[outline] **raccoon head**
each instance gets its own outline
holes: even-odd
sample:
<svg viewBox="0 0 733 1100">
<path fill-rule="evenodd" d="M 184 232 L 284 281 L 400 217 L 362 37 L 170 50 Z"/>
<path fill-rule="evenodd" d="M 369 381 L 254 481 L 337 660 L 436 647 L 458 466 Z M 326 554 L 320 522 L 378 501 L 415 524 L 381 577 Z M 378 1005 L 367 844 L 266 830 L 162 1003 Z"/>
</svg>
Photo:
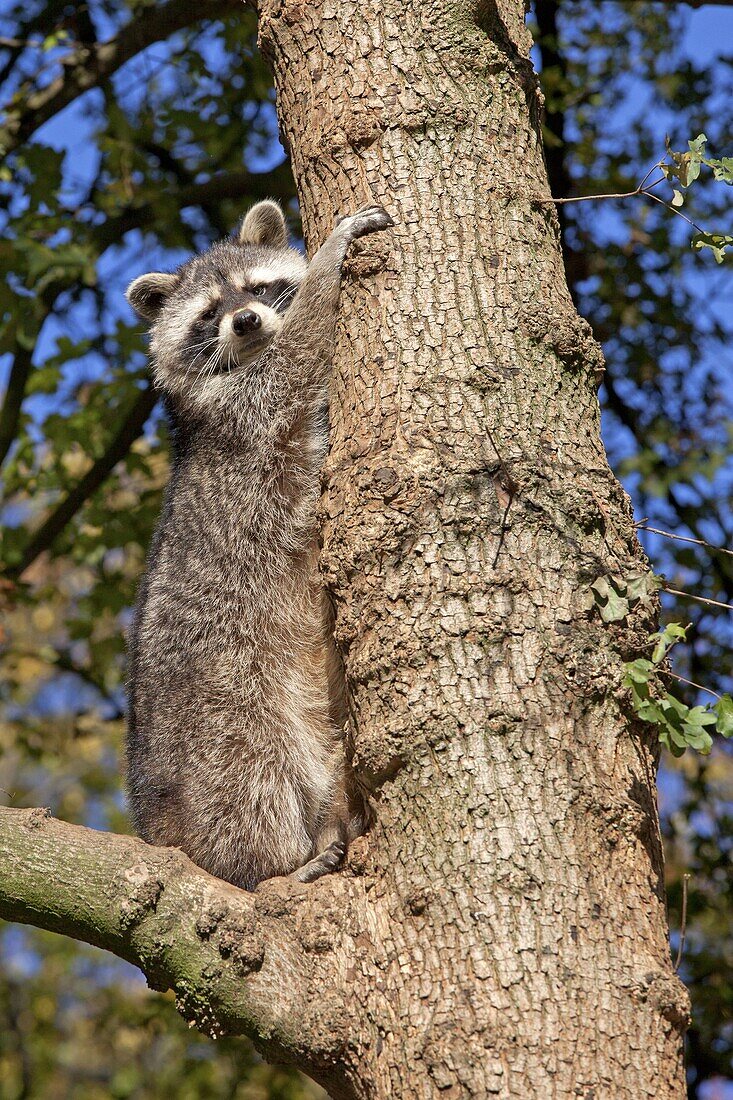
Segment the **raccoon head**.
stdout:
<svg viewBox="0 0 733 1100">
<path fill-rule="evenodd" d="M 267 200 L 256 204 L 246 215 L 236 238 L 219 242 L 203 254 L 188 261 L 172 274 L 153 273 L 137 277 L 127 289 L 127 299 L 140 317 L 150 324 L 153 370 L 156 384 L 170 394 L 204 397 L 226 384 L 230 376 L 258 360 L 277 334 L 308 266 L 301 253 L 289 246 L 284 216 L 277 203 Z"/>
</svg>

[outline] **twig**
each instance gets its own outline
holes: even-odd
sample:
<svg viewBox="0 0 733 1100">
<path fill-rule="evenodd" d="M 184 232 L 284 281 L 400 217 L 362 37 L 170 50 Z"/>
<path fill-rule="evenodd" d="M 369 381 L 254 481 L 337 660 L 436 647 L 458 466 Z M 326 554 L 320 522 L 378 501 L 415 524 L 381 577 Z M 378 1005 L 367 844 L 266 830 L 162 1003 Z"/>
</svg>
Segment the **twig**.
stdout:
<svg viewBox="0 0 733 1100">
<path fill-rule="evenodd" d="M 677 973 L 681 963 L 684 949 L 686 933 L 687 912 L 688 884 L 690 877 L 690 873 L 684 873 L 682 883 L 682 906 L 680 930 L 680 938 L 677 956 L 674 969 Z"/>
<path fill-rule="evenodd" d="M 678 681 L 688 685 L 712 695 L 719 700 L 722 698 L 719 694 L 709 688 L 683 677 L 676 673 L 669 670 L 660 669 L 661 674 L 672 677 Z"/>
<path fill-rule="evenodd" d="M 60 22 L 66 5 L 65 0 L 47 0 L 30 19 L 18 26 L 16 35 L 18 39 L 30 39 L 32 35 L 38 33 L 41 37 L 41 41 L 45 38 L 48 28 L 56 29 Z M 19 58 L 26 47 L 21 46 L 12 47 L 5 46 L 9 53 L 0 70 L 0 84 L 4 83 L 9 74 L 13 71 Z"/>
<path fill-rule="evenodd" d="M 635 189 L 621 193 L 610 193 L 586 195 L 557 198 L 552 196 L 544 198 L 537 197 L 533 200 L 539 204 L 552 204 L 556 205 L 599 200 L 622 199 L 640 196 L 645 196 L 662 205 L 671 212 L 679 216 L 699 233 L 705 232 L 700 226 L 685 214 L 677 207 L 653 193 L 652 189 L 665 181 L 665 175 L 647 185 L 646 181 L 655 169 L 664 167 L 665 162 L 661 161 L 654 164 L 647 172 Z"/>
<path fill-rule="evenodd" d="M 43 43 L 43 39 L 34 39 L 36 40 L 14 38 L 4 36 L 0 36 L 0 48 L 24 49 L 27 48 L 40 48 Z"/>
<path fill-rule="evenodd" d="M 698 539 L 690 537 L 678 535 L 664 530 L 651 527 L 646 525 L 646 520 L 641 520 L 636 525 L 637 529 L 648 531 L 675 540 L 703 546 L 715 552 L 733 556 L 733 551 L 726 548 L 715 546 L 702 539 Z"/>
<path fill-rule="evenodd" d="M 640 192 L 654 201 L 662 205 L 670 211 L 680 217 L 700 233 L 706 232 L 700 226 L 677 208 L 667 201 L 652 193 L 649 190 L 645 189 Z"/>
<path fill-rule="evenodd" d="M 499 541 L 497 547 L 492 564 L 492 569 L 496 567 L 499 555 L 503 546 L 505 533 L 507 529 L 506 523 L 510 509 L 514 498 L 513 493 L 510 489 L 507 502 L 502 517 L 501 521 Z"/>
<path fill-rule="evenodd" d="M 556 205 L 598 200 L 611 199 L 622 199 L 637 196 L 645 192 L 637 187 L 636 189 L 623 193 L 609 193 L 575 196 L 560 198 L 551 197 L 547 198 L 540 198 L 536 200 L 539 203 L 552 203 Z"/>
<path fill-rule="evenodd" d="M 648 176 L 659 165 L 655 164 L 636 188 L 628 192 L 620 193 L 597 194 L 537 200 L 543 202 L 552 202 L 556 204 L 563 204 L 601 199 L 622 199 L 641 195 L 645 195 L 658 201 L 664 202 L 653 194 L 651 189 L 666 181 L 664 175 L 646 186 L 645 182 Z M 680 213 L 676 208 L 672 208 L 674 213 Z"/>
<path fill-rule="evenodd" d="M 702 603 L 727 609 L 733 610 L 733 604 L 726 603 L 695 595 L 673 588 L 663 584 L 661 589 L 666 592 Z"/>
<path fill-rule="evenodd" d="M 557 198 L 551 196 L 547 198 L 539 198 L 534 201 L 541 203 L 565 204 L 602 199 L 622 199 L 636 196 L 647 193 L 645 187 L 646 181 L 655 169 L 662 167 L 662 162 L 656 162 L 647 172 L 637 186 L 633 190 L 626 192 L 576 196 Z M 663 175 L 660 179 L 649 185 L 651 187 L 656 186 L 664 179 Z"/>
</svg>

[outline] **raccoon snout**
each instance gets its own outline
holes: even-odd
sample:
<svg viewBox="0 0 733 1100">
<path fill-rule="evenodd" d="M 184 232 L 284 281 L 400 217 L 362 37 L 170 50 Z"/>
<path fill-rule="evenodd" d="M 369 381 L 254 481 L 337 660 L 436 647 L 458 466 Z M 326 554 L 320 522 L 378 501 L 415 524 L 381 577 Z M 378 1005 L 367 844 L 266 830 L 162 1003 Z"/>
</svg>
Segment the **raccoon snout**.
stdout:
<svg viewBox="0 0 733 1100">
<path fill-rule="evenodd" d="M 233 316 L 232 321 L 232 329 L 236 336 L 243 336 L 252 331 L 261 327 L 261 319 L 259 314 L 249 309 L 238 310 Z"/>
</svg>

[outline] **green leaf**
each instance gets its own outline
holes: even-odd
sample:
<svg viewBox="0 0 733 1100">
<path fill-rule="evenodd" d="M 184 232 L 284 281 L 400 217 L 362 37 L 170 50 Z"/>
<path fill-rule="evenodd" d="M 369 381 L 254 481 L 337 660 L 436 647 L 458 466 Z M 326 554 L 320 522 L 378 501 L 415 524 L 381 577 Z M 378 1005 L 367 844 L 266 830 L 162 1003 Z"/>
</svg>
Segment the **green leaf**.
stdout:
<svg viewBox="0 0 733 1100">
<path fill-rule="evenodd" d="M 624 620 L 630 611 L 628 600 L 622 594 L 622 590 L 615 578 L 601 577 L 590 586 L 596 596 L 596 600 L 602 620 L 607 623 Z"/>
<path fill-rule="evenodd" d="M 663 714 L 657 706 L 650 700 L 641 703 L 635 710 L 639 718 L 644 721 L 655 724 L 663 724 Z"/>
<path fill-rule="evenodd" d="M 680 190 L 674 189 L 671 204 L 674 207 L 681 207 L 684 203 L 684 196 Z"/>
<path fill-rule="evenodd" d="M 650 640 L 658 640 L 652 655 L 652 660 L 655 664 L 659 664 L 664 657 L 668 649 L 678 640 L 682 640 L 686 639 L 686 628 L 680 624 L 674 622 L 669 624 L 661 631 L 653 633 L 650 637 Z"/>
<path fill-rule="evenodd" d="M 640 600 L 643 602 L 648 601 L 659 589 L 661 585 L 661 579 L 648 570 L 643 572 L 629 574 L 624 578 L 625 582 L 626 595 L 630 601 Z"/>
<path fill-rule="evenodd" d="M 674 721 L 675 725 L 680 725 L 682 720 L 687 717 L 689 708 L 685 703 L 673 696 L 668 692 L 666 692 L 660 703 L 666 714 L 669 721 Z"/>
<path fill-rule="evenodd" d="M 68 32 L 64 29 L 59 29 L 45 37 L 41 45 L 41 49 L 45 52 L 48 52 L 67 41 L 69 37 Z"/>
<path fill-rule="evenodd" d="M 726 254 L 726 250 L 733 245 L 733 236 L 726 234 L 703 232 L 699 232 L 692 237 L 691 244 L 692 248 L 698 251 L 708 247 L 712 252 L 717 263 L 722 263 Z"/>
<path fill-rule="evenodd" d="M 54 393 L 58 386 L 61 376 L 61 372 L 58 367 L 47 364 L 32 372 L 25 392 L 29 395 L 37 393 Z"/>
<path fill-rule="evenodd" d="M 671 744 L 676 746 L 684 751 L 688 744 L 688 739 L 686 735 L 683 731 L 668 723 L 666 726 L 667 733 Z"/>
<path fill-rule="evenodd" d="M 717 714 L 716 728 L 718 733 L 725 738 L 730 738 L 733 734 L 733 699 L 730 694 L 725 693 L 720 699 L 713 709 Z"/>
<path fill-rule="evenodd" d="M 699 159 L 689 154 L 684 154 L 683 161 L 680 173 L 680 182 L 687 187 L 699 177 L 700 173 L 701 163 Z"/>
<path fill-rule="evenodd" d="M 713 743 L 711 735 L 705 730 L 686 731 L 685 734 L 686 745 L 696 750 L 705 756 L 710 753 Z"/>
<path fill-rule="evenodd" d="M 687 716 L 686 721 L 688 725 L 706 726 L 716 723 L 716 716 L 708 706 L 697 706 L 690 709 Z"/>
<path fill-rule="evenodd" d="M 644 683 L 648 682 L 650 676 L 654 671 L 654 666 L 652 662 L 646 659 L 638 659 L 625 665 L 626 673 L 630 680 L 636 683 Z"/>
<path fill-rule="evenodd" d="M 687 635 L 687 628 L 676 622 L 671 622 L 665 626 L 664 630 L 661 632 L 663 636 L 673 639 L 680 639 L 685 640 Z"/>
<path fill-rule="evenodd" d="M 649 684 L 648 682 L 637 682 L 629 678 L 624 678 L 624 686 L 631 689 L 633 706 L 637 710 L 652 702 Z"/>
<path fill-rule="evenodd" d="M 665 726 L 661 726 L 659 733 L 659 741 L 676 757 L 682 756 L 686 747 L 684 743 L 680 745 L 677 741 L 672 739 L 671 732 L 671 727 Z"/>
<path fill-rule="evenodd" d="M 705 162 L 712 168 L 715 180 L 725 183 L 729 185 L 733 185 L 733 157 L 725 157 L 717 160 L 710 160 Z"/>
<path fill-rule="evenodd" d="M 688 146 L 691 152 L 696 155 L 702 157 L 707 140 L 706 134 L 702 133 L 692 140 L 688 141 Z"/>
</svg>

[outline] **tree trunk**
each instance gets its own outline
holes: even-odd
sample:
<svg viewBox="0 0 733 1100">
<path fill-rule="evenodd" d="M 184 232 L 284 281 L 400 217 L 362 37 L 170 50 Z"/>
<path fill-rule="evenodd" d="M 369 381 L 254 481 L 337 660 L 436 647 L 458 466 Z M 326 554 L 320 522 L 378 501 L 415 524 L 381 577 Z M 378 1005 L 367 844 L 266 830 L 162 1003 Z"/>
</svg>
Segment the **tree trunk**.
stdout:
<svg viewBox="0 0 733 1100">
<path fill-rule="evenodd" d="M 351 975 L 348 1068 L 358 1096 L 661 1097 L 684 1095 L 680 1045 L 688 1002 L 670 964 L 654 778 L 656 760 L 623 704 L 621 658 L 636 650 L 655 625 L 645 600 L 620 624 L 605 625 L 592 605 L 590 584 L 603 575 L 625 578 L 648 568 L 635 536 L 629 500 L 608 468 L 600 436 L 596 391 L 600 356 L 566 291 L 554 209 L 536 200 L 549 194 L 539 134 L 540 99 L 521 0 L 470 3 L 453 0 L 265 0 L 260 6 L 260 41 L 274 67 L 281 125 L 290 150 L 309 244 L 322 239 L 336 214 L 371 200 L 383 203 L 397 222 L 382 274 L 370 257 L 352 262 L 335 362 L 331 452 L 326 474 L 323 568 L 337 608 L 336 632 L 347 670 L 356 743 L 355 766 L 376 807 L 376 824 L 364 847 L 364 899 L 350 909 L 347 930 L 359 953 L 340 949 L 338 965 Z"/>
<path fill-rule="evenodd" d="M 206 1030 L 250 1033 L 268 1057 L 296 1062 L 342 1100 L 497 1098 L 682 1099 L 681 1049 L 688 999 L 670 964 L 654 780 L 656 753 L 631 715 L 622 686 L 622 664 L 644 646 L 656 612 L 627 497 L 609 470 L 600 438 L 596 387 L 601 357 L 567 292 L 538 131 L 540 100 L 519 0 L 260 0 L 261 42 L 275 70 L 281 123 L 292 155 L 311 252 L 337 215 L 378 200 L 398 223 L 390 233 L 360 243 L 349 261 L 335 358 L 331 453 L 325 474 L 323 571 L 333 597 L 351 701 L 355 770 L 375 809 L 373 829 L 353 844 L 346 870 L 307 886 L 274 880 L 250 895 L 218 883 L 176 854 L 5 810 L 0 817 L 0 914 L 75 934 L 137 961 L 156 988 L 175 987 L 181 1009 Z M 590 585 L 608 576 L 628 601 L 627 616 L 604 623 Z"/>
</svg>

